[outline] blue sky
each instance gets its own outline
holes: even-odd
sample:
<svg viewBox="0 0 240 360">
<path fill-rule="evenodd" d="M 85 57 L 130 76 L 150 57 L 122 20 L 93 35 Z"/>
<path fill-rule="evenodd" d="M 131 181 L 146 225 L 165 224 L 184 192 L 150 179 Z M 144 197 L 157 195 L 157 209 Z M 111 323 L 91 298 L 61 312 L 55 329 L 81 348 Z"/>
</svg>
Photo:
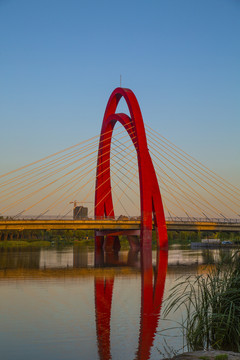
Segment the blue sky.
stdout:
<svg viewBox="0 0 240 360">
<path fill-rule="evenodd" d="M 240 151 L 240 0 L 169 0 L 129 1 L 34 0 L 0 0 L 0 69 L 1 173 L 41 158 L 99 133 L 103 115 L 108 98 L 113 89 L 119 85 L 120 73 L 122 77 L 122 86 L 131 88 L 138 98 L 145 122 L 173 142 L 235 184 L 239 185 L 240 173 L 239 161 Z"/>
</svg>

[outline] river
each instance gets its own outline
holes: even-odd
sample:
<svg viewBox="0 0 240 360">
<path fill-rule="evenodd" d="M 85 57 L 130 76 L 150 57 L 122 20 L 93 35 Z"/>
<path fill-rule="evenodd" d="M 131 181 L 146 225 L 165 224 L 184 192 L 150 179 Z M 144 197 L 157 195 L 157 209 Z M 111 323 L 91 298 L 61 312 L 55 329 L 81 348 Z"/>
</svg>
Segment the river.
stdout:
<svg viewBox="0 0 240 360">
<path fill-rule="evenodd" d="M 85 247 L 72 247 L 60 249 L 10 249 L 0 250 L 0 317 L 1 321 L 0 334 L 0 360 L 40 360 L 44 359 L 57 360 L 82 360 L 95 359 L 104 360 L 161 359 L 166 356 L 182 350 L 184 339 L 180 328 L 176 328 L 184 315 L 181 311 L 170 313 L 167 320 L 162 317 L 167 298 L 173 285 L 185 276 L 206 271 L 207 266 L 223 255 L 220 250 L 193 250 L 175 245 L 167 251 L 145 251 L 143 255 L 129 251 L 120 251 L 119 253 L 95 254 L 93 249 Z"/>
</svg>

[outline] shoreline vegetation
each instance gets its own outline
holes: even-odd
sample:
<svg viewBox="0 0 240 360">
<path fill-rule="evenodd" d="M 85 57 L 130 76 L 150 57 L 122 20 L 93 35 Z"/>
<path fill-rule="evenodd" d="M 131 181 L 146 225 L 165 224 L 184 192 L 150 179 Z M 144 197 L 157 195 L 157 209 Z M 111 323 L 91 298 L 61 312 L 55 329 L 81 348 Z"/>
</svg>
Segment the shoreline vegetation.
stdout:
<svg viewBox="0 0 240 360">
<path fill-rule="evenodd" d="M 0 248 L 15 247 L 43 247 L 58 246 L 79 245 L 94 246 L 94 230 L 52 230 L 48 231 L 44 230 L 40 230 L 36 231 L 32 230 L 24 230 L 22 231 L 0 231 Z M 193 242 L 200 241 L 205 238 L 217 238 L 223 241 L 229 240 L 233 243 L 240 243 L 240 232 L 236 233 L 214 232 L 216 233 L 206 232 L 189 232 L 184 231 L 180 232 L 168 232 L 169 243 L 170 245 L 174 244 L 189 245 Z M 122 249 L 129 249 L 129 244 L 126 236 L 122 235 L 120 239 Z M 155 231 L 153 231 L 153 237 L 152 244 L 154 250 L 156 247 L 156 238 Z"/>
<path fill-rule="evenodd" d="M 191 351 L 206 350 L 215 350 L 232 351 L 240 353 L 240 254 L 239 249 L 231 255 L 227 254 L 214 264 L 216 265 L 207 271 L 207 273 L 203 273 L 182 278 L 171 290 L 169 297 L 166 300 L 167 305 L 164 314 L 166 318 L 170 312 L 174 312 L 179 308 L 187 314 L 180 326 L 184 335 L 185 334 L 187 349 Z"/>
</svg>

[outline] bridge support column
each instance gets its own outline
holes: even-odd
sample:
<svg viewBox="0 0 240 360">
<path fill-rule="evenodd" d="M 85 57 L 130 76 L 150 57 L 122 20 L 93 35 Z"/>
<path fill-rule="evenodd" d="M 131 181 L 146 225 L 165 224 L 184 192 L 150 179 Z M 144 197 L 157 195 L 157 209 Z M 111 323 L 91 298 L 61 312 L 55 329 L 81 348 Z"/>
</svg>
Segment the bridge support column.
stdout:
<svg viewBox="0 0 240 360">
<path fill-rule="evenodd" d="M 104 253 L 102 248 L 98 249 L 97 250 L 95 246 L 95 254 L 94 252 L 95 257 L 94 261 L 95 267 L 102 267 L 104 264 Z"/>
<path fill-rule="evenodd" d="M 139 250 L 133 251 L 135 250 L 130 249 L 128 253 L 128 255 L 127 262 L 128 266 L 136 267 L 136 265 L 138 261 Z"/>
<path fill-rule="evenodd" d="M 140 247 L 139 236 L 132 235 L 128 235 L 127 237 L 128 239 L 131 251 L 136 252 L 140 250 Z"/>
<path fill-rule="evenodd" d="M 104 236 L 98 235 L 97 236 L 97 232 L 95 232 L 95 249 L 97 252 L 102 250 L 103 248 L 104 240 Z"/>
<path fill-rule="evenodd" d="M 111 234 L 109 231 L 104 232 L 100 231 L 96 231 L 95 234 L 95 248 L 97 252 L 102 251 L 119 251 L 121 247 L 119 237 L 116 235 Z"/>
<path fill-rule="evenodd" d="M 121 247 L 119 237 L 117 236 L 112 236 L 108 235 L 107 237 L 106 235 L 104 241 L 103 246 L 103 250 L 106 251 L 119 251 Z"/>
</svg>

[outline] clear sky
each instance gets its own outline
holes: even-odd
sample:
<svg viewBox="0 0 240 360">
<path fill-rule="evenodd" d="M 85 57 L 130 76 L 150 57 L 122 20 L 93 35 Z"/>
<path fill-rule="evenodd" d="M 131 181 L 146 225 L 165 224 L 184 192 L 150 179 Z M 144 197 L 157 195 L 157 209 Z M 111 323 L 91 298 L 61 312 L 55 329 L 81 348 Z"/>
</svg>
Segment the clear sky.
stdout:
<svg viewBox="0 0 240 360">
<path fill-rule="evenodd" d="M 107 100 L 113 89 L 119 85 L 120 73 L 122 77 L 122 86 L 131 88 L 138 98 L 145 122 L 186 151 L 238 186 L 240 175 L 239 159 L 240 149 L 240 0 L 124 0 L 120 1 L 62 0 L 0 0 L 0 69 L 1 173 L 55 152 L 99 133 Z"/>
</svg>

